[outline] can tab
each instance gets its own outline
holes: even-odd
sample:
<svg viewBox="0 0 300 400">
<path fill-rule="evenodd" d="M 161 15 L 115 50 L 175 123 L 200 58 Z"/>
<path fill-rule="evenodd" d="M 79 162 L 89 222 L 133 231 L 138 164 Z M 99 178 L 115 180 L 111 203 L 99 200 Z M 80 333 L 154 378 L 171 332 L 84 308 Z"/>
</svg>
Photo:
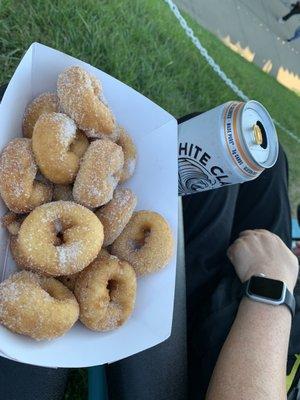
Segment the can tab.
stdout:
<svg viewBox="0 0 300 400">
<path fill-rule="evenodd" d="M 253 130 L 253 140 L 255 144 L 260 145 L 263 143 L 263 136 L 260 127 L 256 124 L 254 124 L 252 128 Z"/>
</svg>

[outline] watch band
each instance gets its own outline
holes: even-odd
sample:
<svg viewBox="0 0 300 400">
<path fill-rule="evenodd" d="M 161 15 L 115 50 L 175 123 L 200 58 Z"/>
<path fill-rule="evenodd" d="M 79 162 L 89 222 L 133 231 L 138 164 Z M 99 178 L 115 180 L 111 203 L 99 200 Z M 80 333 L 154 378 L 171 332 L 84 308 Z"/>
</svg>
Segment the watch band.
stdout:
<svg viewBox="0 0 300 400">
<path fill-rule="evenodd" d="M 294 295 L 288 289 L 286 285 L 284 286 L 286 287 L 285 294 L 285 298 L 284 298 L 282 303 L 279 304 L 273 303 L 270 300 L 269 304 L 278 305 L 283 305 L 287 306 L 290 311 L 292 315 L 292 319 L 295 315 L 296 303 Z M 255 296 L 255 300 L 252 296 L 250 296 L 247 290 L 251 277 L 249 280 L 243 283 L 242 284 L 242 289 L 243 295 L 245 295 L 249 298 L 256 301 L 260 301 L 257 299 L 261 298 L 261 302 L 264 302 L 265 297 Z M 265 279 L 269 279 L 266 276 Z"/>
<path fill-rule="evenodd" d="M 293 318 L 295 315 L 296 303 L 294 295 L 286 287 L 286 291 L 285 300 L 283 304 L 286 305 L 290 310 Z"/>
</svg>

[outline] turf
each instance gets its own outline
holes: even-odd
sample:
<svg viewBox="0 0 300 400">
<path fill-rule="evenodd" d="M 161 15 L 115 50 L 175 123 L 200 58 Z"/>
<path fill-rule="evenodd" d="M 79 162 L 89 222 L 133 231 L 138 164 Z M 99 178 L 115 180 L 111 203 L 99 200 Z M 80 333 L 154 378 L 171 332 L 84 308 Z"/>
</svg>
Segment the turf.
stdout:
<svg viewBox="0 0 300 400">
<path fill-rule="evenodd" d="M 163 0 L 0 0 L 0 84 L 8 81 L 22 56 L 32 42 L 38 41 L 86 61 L 118 78 L 150 98 L 177 117 L 193 111 L 204 111 L 229 100 L 237 99 L 230 89 L 219 79 L 190 42 Z M 268 109 L 273 117 L 300 136 L 300 121 L 299 116 L 300 98 L 295 94 L 281 85 L 274 79 L 224 46 L 222 42 L 197 24 L 191 18 L 187 17 L 196 34 L 222 68 L 249 97 L 262 102 Z M 300 199 L 300 187 L 299 183 L 300 163 L 299 158 L 300 146 L 279 130 L 279 137 L 287 153 L 290 165 L 290 196 L 294 210 L 296 204 Z M 74 394 L 70 398 L 75 400 L 83 398 Z"/>
</svg>

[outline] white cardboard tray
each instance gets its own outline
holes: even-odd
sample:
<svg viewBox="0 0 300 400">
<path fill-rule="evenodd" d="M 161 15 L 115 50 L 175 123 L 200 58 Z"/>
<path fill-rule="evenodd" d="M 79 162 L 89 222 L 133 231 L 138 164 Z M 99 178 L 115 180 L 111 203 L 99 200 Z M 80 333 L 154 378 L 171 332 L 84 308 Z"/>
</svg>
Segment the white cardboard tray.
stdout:
<svg viewBox="0 0 300 400">
<path fill-rule="evenodd" d="M 0 150 L 11 139 L 21 135 L 21 125 L 25 108 L 29 101 L 44 91 L 55 91 L 57 76 L 63 69 L 72 65 L 81 66 L 99 78 L 103 84 L 104 93 L 119 123 L 125 127 L 133 137 L 138 150 L 138 162 L 134 177 L 124 185 L 130 188 L 138 195 L 138 209 L 149 209 L 161 213 L 170 223 L 175 240 L 176 247 L 178 212 L 177 155 L 177 120 L 150 100 L 128 86 L 102 71 L 63 53 L 34 42 L 24 55 L 9 84 L 0 106 L 1 133 L 0 138 Z M 151 347 L 167 339 L 171 333 L 176 267 L 176 249 L 173 258 L 168 266 L 160 272 L 139 279 L 135 311 L 127 323 L 115 331 L 104 333 L 92 332 L 78 322 L 66 335 L 55 340 L 38 342 L 20 335 L 14 334 L 0 325 L 0 355 L 25 363 L 53 367 L 83 367 L 111 363 Z M 0 227 L 0 282 L 16 269 L 8 251 L 8 239 L 6 230 Z M 6 208 L 1 200 L 0 215 L 5 214 Z"/>
</svg>

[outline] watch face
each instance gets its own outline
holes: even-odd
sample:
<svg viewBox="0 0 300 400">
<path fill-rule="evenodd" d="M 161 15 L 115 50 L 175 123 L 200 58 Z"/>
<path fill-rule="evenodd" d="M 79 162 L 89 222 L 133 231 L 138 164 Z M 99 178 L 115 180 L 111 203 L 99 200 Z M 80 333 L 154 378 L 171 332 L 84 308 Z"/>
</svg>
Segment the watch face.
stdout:
<svg viewBox="0 0 300 400">
<path fill-rule="evenodd" d="M 283 290 L 284 287 L 283 282 L 280 281 L 267 278 L 253 276 L 250 280 L 248 290 L 249 294 L 267 298 L 275 301 L 279 301 L 281 299 Z"/>
</svg>

